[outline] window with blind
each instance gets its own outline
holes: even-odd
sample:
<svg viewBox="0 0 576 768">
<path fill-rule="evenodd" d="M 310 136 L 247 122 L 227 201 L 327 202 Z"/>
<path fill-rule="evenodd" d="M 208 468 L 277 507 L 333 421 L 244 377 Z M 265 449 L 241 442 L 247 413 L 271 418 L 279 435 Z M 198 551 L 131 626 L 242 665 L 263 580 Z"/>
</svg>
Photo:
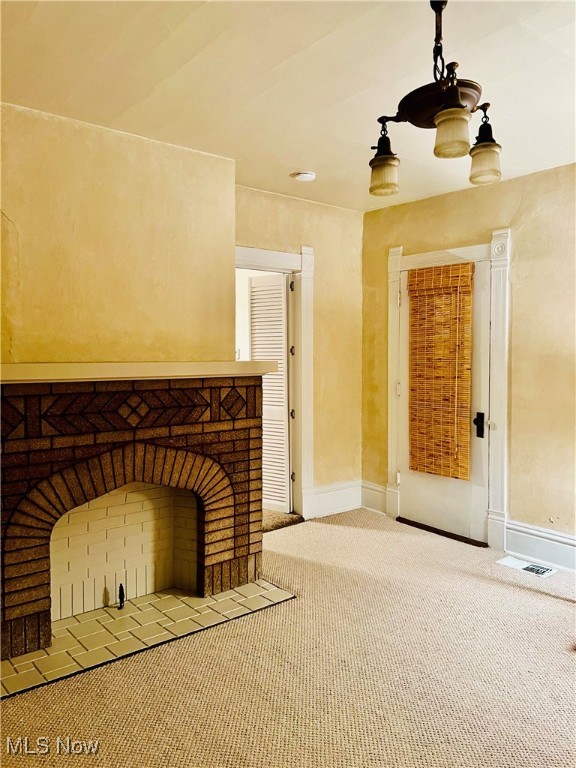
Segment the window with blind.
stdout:
<svg viewBox="0 0 576 768">
<path fill-rule="evenodd" d="M 473 262 L 413 270 L 408 274 L 409 317 L 409 469 L 464 480 L 470 479 L 471 387 Z"/>
</svg>

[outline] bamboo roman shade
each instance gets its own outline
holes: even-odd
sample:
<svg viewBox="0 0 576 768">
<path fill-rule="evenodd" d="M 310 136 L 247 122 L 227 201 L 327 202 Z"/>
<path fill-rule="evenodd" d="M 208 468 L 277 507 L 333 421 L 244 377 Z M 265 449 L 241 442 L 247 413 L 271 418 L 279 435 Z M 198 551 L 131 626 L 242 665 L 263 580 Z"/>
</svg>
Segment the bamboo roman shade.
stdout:
<svg viewBox="0 0 576 768">
<path fill-rule="evenodd" d="M 472 314 L 473 262 L 413 270 L 408 274 L 409 312 L 409 469 L 467 481 L 470 476 Z"/>
</svg>

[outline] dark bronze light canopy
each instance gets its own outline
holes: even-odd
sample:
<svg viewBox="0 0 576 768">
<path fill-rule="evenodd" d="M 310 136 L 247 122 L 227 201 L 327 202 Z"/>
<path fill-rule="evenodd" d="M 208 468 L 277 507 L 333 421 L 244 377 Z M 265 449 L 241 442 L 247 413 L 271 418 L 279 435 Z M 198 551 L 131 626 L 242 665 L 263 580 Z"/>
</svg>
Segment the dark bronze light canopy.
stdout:
<svg viewBox="0 0 576 768">
<path fill-rule="evenodd" d="M 370 193 L 376 195 L 389 195 L 399 192 L 398 175 L 399 158 L 392 152 L 387 127 L 388 122 L 408 122 L 419 128 L 436 128 L 436 141 L 433 154 L 441 158 L 461 157 L 469 153 L 472 159 L 470 182 L 474 184 L 488 184 L 499 180 L 501 176 L 499 161 L 500 145 L 492 138 L 492 130 L 487 118 L 488 103 L 478 104 L 482 94 L 482 87 L 474 81 L 456 78 L 457 62 L 445 64 L 442 45 L 442 13 L 447 4 L 447 0 L 430 0 L 430 5 L 436 16 L 436 31 L 433 52 L 434 68 L 434 82 L 421 86 L 403 97 L 394 116 L 383 116 L 377 119 L 382 127 L 374 158 L 369 162 L 372 169 Z M 479 110 L 484 113 L 476 143 L 470 148 L 468 126 L 472 114 Z"/>
</svg>

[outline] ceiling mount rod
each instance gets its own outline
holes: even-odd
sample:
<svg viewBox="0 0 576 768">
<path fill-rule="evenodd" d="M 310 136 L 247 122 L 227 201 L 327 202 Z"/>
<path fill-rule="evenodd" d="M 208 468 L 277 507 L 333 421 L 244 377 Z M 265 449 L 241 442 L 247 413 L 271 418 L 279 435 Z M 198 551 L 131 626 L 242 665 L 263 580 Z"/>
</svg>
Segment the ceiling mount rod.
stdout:
<svg viewBox="0 0 576 768">
<path fill-rule="evenodd" d="M 435 36 L 433 52 L 434 64 L 434 78 L 436 82 L 443 80 L 445 76 L 445 62 L 443 57 L 442 34 L 442 13 L 447 4 L 447 0 L 430 0 L 430 5 L 435 14 Z"/>
</svg>

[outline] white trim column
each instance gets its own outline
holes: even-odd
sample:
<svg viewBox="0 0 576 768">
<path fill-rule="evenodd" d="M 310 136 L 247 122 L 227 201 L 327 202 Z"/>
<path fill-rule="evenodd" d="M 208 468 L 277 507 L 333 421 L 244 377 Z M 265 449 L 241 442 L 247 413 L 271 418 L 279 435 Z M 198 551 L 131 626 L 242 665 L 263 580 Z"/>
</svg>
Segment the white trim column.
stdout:
<svg viewBox="0 0 576 768">
<path fill-rule="evenodd" d="M 506 526 L 508 511 L 508 391 L 509 284 L 508 275 L 510 252 L 510 229 L 493 231 L 490 250 L 491 270 L 490 392 L 489 449 L 489 495 L 488 518 L 488 543 L 490 547 L 506 550 Z"/>
<path fill-rule="evenodd" d="M 397 479 L 398 457 L 398 392 L 400 309 L 400 272 L 403 250 L 401 246 L 389 250 L 388 267 L 388 415 L 388 474 L 386 488 L 386 514 L 394 518 L 399 517 L 399 488 Z"/>
<path fill-rule="evenodd" d="M 312 247 L 301 246 L 302 264 L 300 279 L 300 306 L 298 314 L 299 320 L 299 334 L 296 338 L 301 350 L 300 369 L 297 381 L 300 390 L 296 401 L 301 417 L 298 422 L 300 430 L 300 438 L 295 444 L 295 449 L 300 445 L 301 457 L 295 456 L 302 479 L 300 484 L 301 496 L 298 511 L 305 517 L 311 517 L 310 491 L 314 488 L 314 392 L 313 345 L 314 338 L 313 307 L 314 252 Z"/>
</svg>

